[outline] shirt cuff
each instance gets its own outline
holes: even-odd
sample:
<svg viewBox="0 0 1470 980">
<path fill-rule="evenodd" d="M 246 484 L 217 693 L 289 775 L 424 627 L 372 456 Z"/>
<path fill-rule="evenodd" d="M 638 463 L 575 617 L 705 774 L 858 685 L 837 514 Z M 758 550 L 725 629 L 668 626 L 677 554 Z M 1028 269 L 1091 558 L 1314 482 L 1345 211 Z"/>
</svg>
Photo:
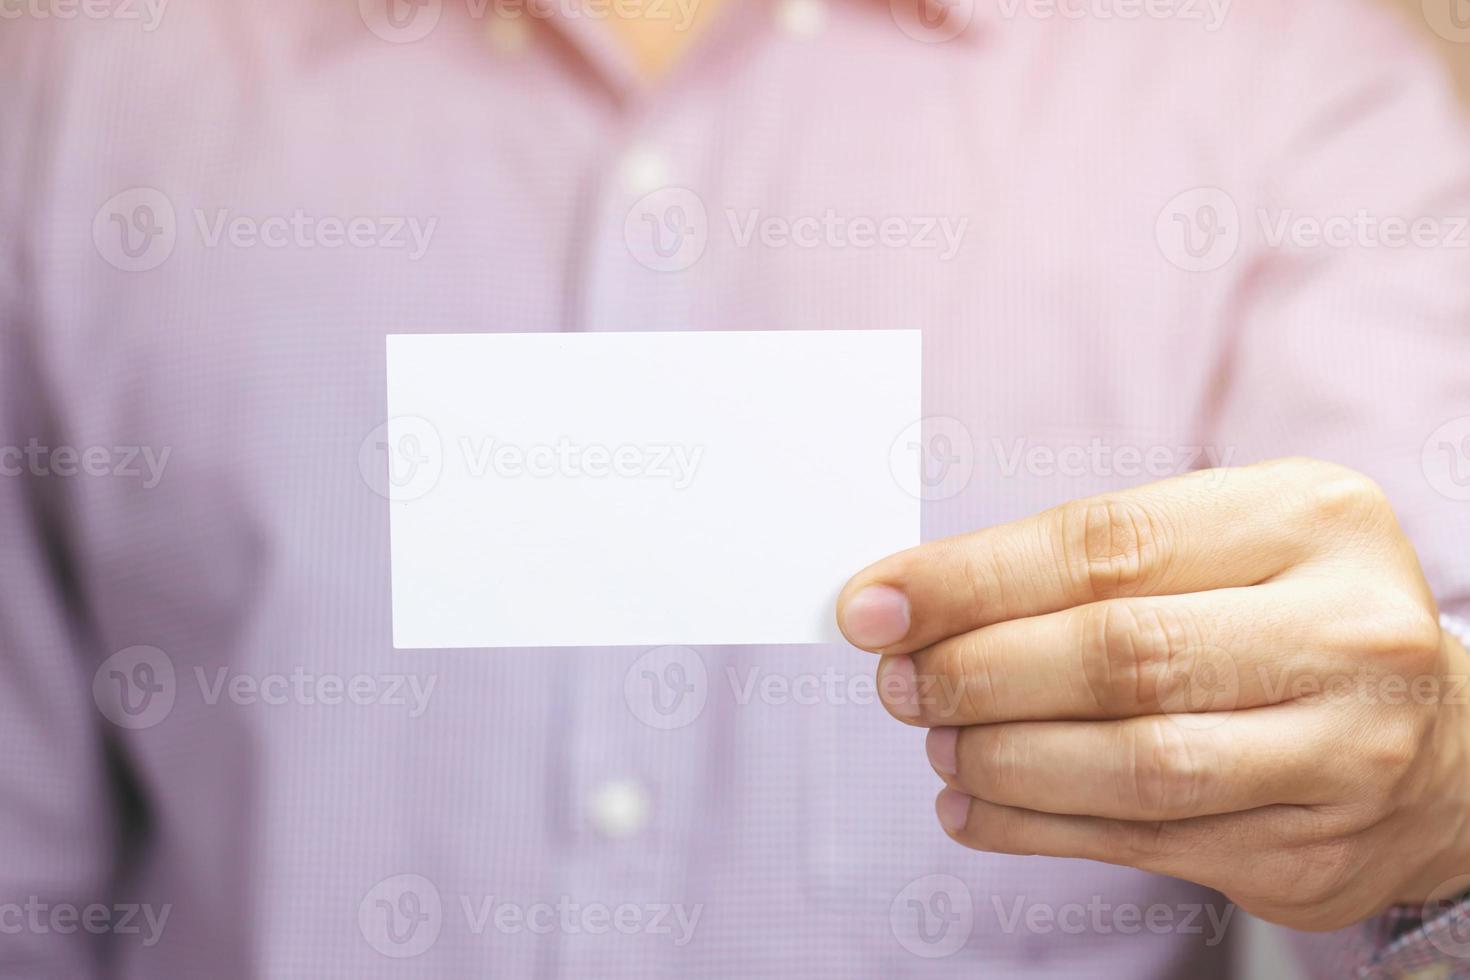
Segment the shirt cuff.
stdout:
<svg viewBox="0 0 1470 980">
<path fill-rule="evenodd" d="M 1470 980 L 1470 897 L 1464 896 L 1446 908 L 1432 909 L 1426 918 L 1424 909 L 1409 907 L 1393 908 L 1367 924 L 1381 949 L 1372 961 L 1357 971 L 1358 980 Z"/>
</svg>

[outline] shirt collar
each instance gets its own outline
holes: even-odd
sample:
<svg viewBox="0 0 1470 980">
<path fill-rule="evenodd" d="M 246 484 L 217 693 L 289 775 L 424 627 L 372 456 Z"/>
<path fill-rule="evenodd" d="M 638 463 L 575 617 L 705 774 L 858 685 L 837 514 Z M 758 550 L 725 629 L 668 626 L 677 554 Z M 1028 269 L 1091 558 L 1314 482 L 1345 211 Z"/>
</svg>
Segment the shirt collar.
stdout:
<svg viewBox="0 0 1470 980">
<path fill-rule="evenodd" d="M 805 34 L 807 42 L 820 45 L 824 19 L 832 7 L 851 4 L 876 8 L 894 30 L 919 43 L 928 43 L 938 48 L 972 44 L 986 33 L 986 23 L 998 15 L 997 0 L 727 0 L 680 62 L 663 77 L 647 79 L 638 70 L 630 56 L 604 24 L 607 5 L 618 0 L 474 0 L 485 4 L 486 17 L 529 17 L 557 31 L 620 96 L 665 87 L 695 63 L 702 62 L 746 36 L 764 31 Z M 681 0 L 662 0 L 676 13 Z M 465 3 L 471 0 L 441 0 L 445 3 Z"/>
</svg>

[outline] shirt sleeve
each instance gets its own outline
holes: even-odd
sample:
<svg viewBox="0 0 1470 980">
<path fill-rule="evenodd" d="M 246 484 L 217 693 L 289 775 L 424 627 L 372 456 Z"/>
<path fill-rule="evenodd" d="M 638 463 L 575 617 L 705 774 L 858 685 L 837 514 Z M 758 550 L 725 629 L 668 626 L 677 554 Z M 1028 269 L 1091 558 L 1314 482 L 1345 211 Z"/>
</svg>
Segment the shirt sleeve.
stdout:
<svg viewBox="0 0 1470 980">
<path fill-rule="evenodd" d="M 1383 486 L 1417 551 L 1442 611 L 1470 615 L 1470 144 L 1467 123 L 1439 66 L 1403 25 L 1367 4 L 1305 1 L 1276 5 L 1274 38 L 1250 74 L 1255 91 L 1285 96 L 1260 102 L 1259 162 L 1252 186 L 1224 188 L 1240 211 L 1241 248 L 1227 269 L 1200 274 L 1232 276 L 1234 302 L 1205 444 L 1231 448 L 1236 463 L 1297 454 L 1332 460 L 1366 473 Z M 1456 914 L 1425 924 L 1400 911 L 1331 935 L 1296 934 L 1295 942 L 1314 977 L 1470 977 L 1470 960 L 1450 955 L 1432 941 L 1435 930 L 1454 928 Z"/>
<path fill-rule="evenodd" d="M 1240 207 L 1241 254 L 1217 275 L 1232 276 L 1235 290 L 1217 398 L 1205 438 L 1232 451 L 1236 462 L 1300 454 L 1332 460 L 1364 472 L 1382 484 L 1419 555 L 1443 610 L 1470 614 L 1470 234 L 1470 125 L 1437 62 L 1396 20 L 1355 0 L 1348 3 L 1294 2 L 1278 6 L 1296 12 L 1276 27 L 1292 41 L 1269 58 L 1276 75 L 1256 87 L 1290 94 L 1261 110 L 1264 150 L 1253 187 L 1227 188 Z"/>
<path fill-rule="evenodd" d="M 43 107 L 59 93 L 42 94 L 49 51 L 43 33 L 31 24 L 8 22 L 0 35 L 0 321 L 0 747 L 0 970 L 0 976 L 85 979 L 100 975 L 111 908 L 119 809 L 102 716 L 94 703 L 83 612 L 68 576 L 64 492 L 56 480 L 36 475 L 25 454 L 27 445 L 56 444 L 56 430 L 35 356 L 37 311 L 32 308 L 25 284 L 36 259 L 29 247 L 33 222 L 25 207 L 28 193 L 45 174 Z"/>
</svg>

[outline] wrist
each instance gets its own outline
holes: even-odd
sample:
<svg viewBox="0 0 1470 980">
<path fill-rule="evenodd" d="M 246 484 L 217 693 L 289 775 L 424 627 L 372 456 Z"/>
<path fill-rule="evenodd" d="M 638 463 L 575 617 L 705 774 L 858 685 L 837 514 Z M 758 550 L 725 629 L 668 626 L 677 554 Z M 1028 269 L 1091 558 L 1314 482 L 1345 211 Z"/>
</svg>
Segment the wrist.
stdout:
<svg viewBox="0 0 1470 980">
<path fill-rule="evenodd" d="M 1425 820 L 1420 822 L 1426 840 L 1443 841 L 1442 846 L 1429 850 L 1419 870 L 1410 878 L 1395 905 L 1417 905 L 1446 901 L 1470 889 L 1470 651 L 1470 623 L 1445 615 L 1441 616 L 1441 652 L 1445 681 L 1433 738 L 1426 743 L 1425 751 L 1433 752 L 1439 789 L 1423 794 Z"/>
</svg>

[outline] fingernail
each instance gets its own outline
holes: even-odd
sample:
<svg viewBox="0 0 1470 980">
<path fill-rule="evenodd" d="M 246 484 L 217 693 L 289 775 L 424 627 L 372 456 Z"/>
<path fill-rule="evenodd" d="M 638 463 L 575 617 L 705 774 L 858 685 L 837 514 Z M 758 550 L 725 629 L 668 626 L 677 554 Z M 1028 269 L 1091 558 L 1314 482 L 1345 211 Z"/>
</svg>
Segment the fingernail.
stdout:
<svg viewBox="0 0 1470 980">
<path fill-rule="evenodd" d="M 930 730 L 926 739 L 926 751 L 931 764 L 940 774 L 957 775 L 957 743 L 958 727 L 939 727 Z"/>
<path fill-rule="evenodd" d="M 971 800 L 969 796 L 950 788 L 946 788 L 939 795 L 936 802 L 936 811 L 940 822 L 946 831 L 952 834 L 958 833 L 964 829 L 967 821 Z"/>
<path fill-rule="evenodd" d="M 916 670 L 912 657 L 908 655 L 885 657 L 880 664 L 878 682 L 879 693 L 886 706 L 895 714 L 905 718 L 916 718 L 920 713 Z"/>
<path fill-rule="evenodd" d="M 844 605 L 842 616 L 843 632 L 853 644 L 864 649 L 877 650 L 898 642 L 906 636 L 910 627 L 910 609 L 908 600 L 902 592 L 889 586 L 875 585 L 863 588 Z"/>
</svg>

